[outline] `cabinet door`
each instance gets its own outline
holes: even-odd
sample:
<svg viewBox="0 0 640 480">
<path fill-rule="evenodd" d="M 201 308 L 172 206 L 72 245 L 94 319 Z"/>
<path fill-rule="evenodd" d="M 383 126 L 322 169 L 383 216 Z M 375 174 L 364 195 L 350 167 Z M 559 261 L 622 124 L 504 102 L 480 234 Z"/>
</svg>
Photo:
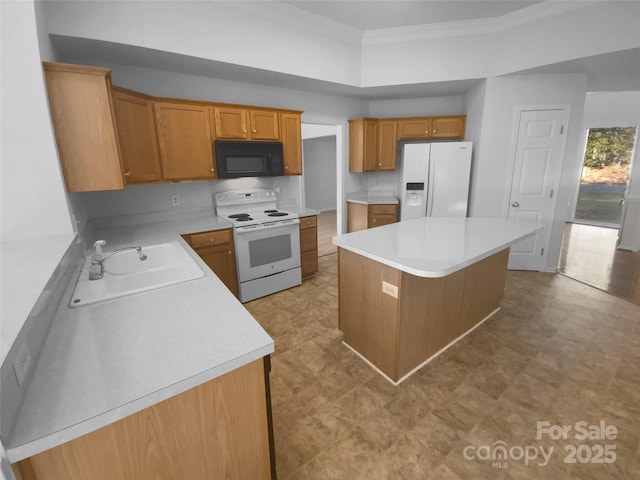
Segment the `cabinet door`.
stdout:
<svg viewBox="0 0 640 480">
<path fill-rule="evenodd" d="M 302 175 L 302 151 L 301 128 L 301 115 L 296 113 L 284 112 L 280 114 L 284 161 L 285 175 Z"/>
<path fill-rule="evenodd" d="M 277 111 L 259 110 L 249 110 L 250 128 L 250 136 L 252 140 L 280 140 L 279 116 Z"/>
<path fill-rule="evenodd" d="M 243 108 L 227 107 L 214 107 L 215 131 L 216 137 L 222 139 L 248 139 L 249 135 L 247 127 L 247 110 Z"/>
<path fill-rule="evenodd" d="M 410 118 L 398 119 L 398 140 L 413 140 L 430 138 L 431 124 L 431 119 L 428 117 L 417 117 L 415 118 Z"/>
<path fill-rule="evenodd" d="M 349 172 L 364 172 L 375 171 L 378 161 L 378 119 L 359 119 L 349 120 Z"/>
<path fill-rule="evenodd" d="M 213 154 L 213 141 L 211 131 L 209 106 L 176 102 L 155 102 L 154 107 L 158 137 L 159 148 L 164 178 L 168 180 L 210 179 L 215 178 L 215 166 Z"/>
<path fill-rule="evenodd" d="M 381 204 L 379 205 L 369 205 L 368 211 L 369 215 L 368 224 L 368 228 L 371 228 L 385 225 L 397 222 L 397 205 L 389 204 Z"/>
<path fill-rule="evenodd" d="M 125 179 L 127 184 L 161 181 L 162 176 L 153 111 L 153 104 L 148 96 L 121 89 L 113 88 L 113 96 L 118 135 L 120 142 Z"/>
<path fill-rule="evenodd" d="M 302 277 L 305 278 L 315 274 L 318 270 L 318 252 L 317 229 L 317 217 L 314 216 L 300 218 L 300 241 Z"/>
<path fill-rule="evenodd" d="M 466 121 L 466 116 L 451 116 L 447 117 L 434 117 L 431 124 L 431 138 L 464 138 Z"/>
<path fill-rule="evenodd" d="M 119 142 L 117 136 L 114 111 L 112 103 L 110 73 L 108 69 L 44 62 L 44 66 L 51 116 L 56 138 L 58 151 L 67 190 L 73 192 L 124 189 L 124 181 Z"/>
<path fill-rule="evenodd" d="M 216 245 L 211 247 L 196 248 L 196 252 L 211 269 L 237 298 L 238 296 L 238 285 L 236 265 L 235 255 L 233 243 Z"/>
<path fill-rule="evenodd" d="M 378 120 L 378 157 L 377 170 L 396 170 L 397 152 L 397 120 Z"/>
<path fill-rule="evenodd" d="M 354 202 L 347 202 L 347 233 L 359 231 L 368 228 L 368 205 Z"/>
</svg>

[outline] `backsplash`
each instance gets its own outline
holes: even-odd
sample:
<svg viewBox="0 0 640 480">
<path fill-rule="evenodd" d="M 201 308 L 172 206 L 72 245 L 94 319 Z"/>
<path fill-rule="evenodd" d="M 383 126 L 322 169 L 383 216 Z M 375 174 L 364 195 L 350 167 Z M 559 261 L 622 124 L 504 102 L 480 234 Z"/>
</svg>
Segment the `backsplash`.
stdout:
<svg viewBox="0 0 640 480">
<path fill-rule="evenodd" d="M 281 204 L 301 206 L 300 189 L 301 176 L 286 176 L 284 177 L 253 178 L 244 178 L 209 181 L 165 183 L 129 186 L 122 190 L 73 193 L 69 193 L 70 204 L 76 220 L 78 231 L 82 231 L 91 219 L 124 215 L 132 215 L 163 212 L 176 212 L 204 208 L 213 208 L 213 195 L 223 191 L 247 188 L 256 188 L 279 189 L 278 196 Z"/>
<path fill-rule="evenodd" d="M 47 283 L 30 313 L 0 368 L 0 381 L 2 387 L 0 393 L 0 439 L 9 438 L 19 411 L 27 391 L 32 373 L 35 369 L 45 340 L 53 320 L 61 303 L 61 299 L 76 271 L 80 268 L 84 254 L 83 252 L 82 237 L 78 236 L 68 249 Z M 22 384 L 18 385 L 13 363 L 21 348 L 25 343 L 30 356 L 31 360 Z"/>
</svg>

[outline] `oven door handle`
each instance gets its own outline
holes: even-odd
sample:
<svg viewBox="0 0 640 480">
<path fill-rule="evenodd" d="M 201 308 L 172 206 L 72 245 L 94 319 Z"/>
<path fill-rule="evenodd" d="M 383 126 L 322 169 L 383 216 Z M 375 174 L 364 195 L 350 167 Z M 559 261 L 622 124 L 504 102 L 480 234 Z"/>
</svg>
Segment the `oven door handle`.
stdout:
<svg viewBox="0 0 640 480">
<path fill-rule="evenodd" d="M 242 234 L 260 231 L 277 228 L 289 227 L 290 226 L 297 225 L 300 223 L 299 219 L 291 219 L 283 221 L 270 222 L 248 226 L 238 227 L 234 230 L 238 234 Z"/>
</svg>

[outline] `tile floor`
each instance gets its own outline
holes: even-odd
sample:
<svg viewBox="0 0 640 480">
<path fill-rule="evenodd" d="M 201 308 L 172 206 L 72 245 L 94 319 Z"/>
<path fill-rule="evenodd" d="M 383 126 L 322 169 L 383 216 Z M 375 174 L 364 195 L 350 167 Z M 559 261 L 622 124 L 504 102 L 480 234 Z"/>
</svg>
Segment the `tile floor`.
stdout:
<svg viewBox="0 0 640 480">
<path fill-rule="evenodd" d="M 277 348 L 272 358 L 271 384 L 278 479 L 282 480 L 397 479 L 640 479 L 640 307 L 560 275 L 529 272 L 509 272 L 502 311 L 396 388 L 382 378 L 343 345 L 338 328 L 337 254 L 320 257 L 320 273 L 299 287 L 247 303 L 246 307 L 273 337 Z M 616 439 L 583 441 L 574 437 L 579 420 L 594 426 L 602 421 L 617 428 Z M 536 438 L 536 421 L 548 421 L 552 425 L 572 425 L 567 439 Z M 506 443 L 508 458 L 495 464 L 484 458 Z M 540 456 L 528 462 L 518 456 L 525 449 Z M 563 463 L 575 444 L 577 463 Z M 615 451 L 614 463 L 581 463 L 609 457 Z M 552 447 L 553 452 L 546 466 L 541 453 Z"/>
</svg>

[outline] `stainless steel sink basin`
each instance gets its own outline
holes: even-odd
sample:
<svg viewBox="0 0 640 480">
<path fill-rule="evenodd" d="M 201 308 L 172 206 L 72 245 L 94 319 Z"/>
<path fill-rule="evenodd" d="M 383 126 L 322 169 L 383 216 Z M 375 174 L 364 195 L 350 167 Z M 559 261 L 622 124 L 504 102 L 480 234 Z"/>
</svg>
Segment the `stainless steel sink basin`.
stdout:
<svg viewBox="0 0 640 480">
<path fill-rule="evenodd" d="M 139 293 L 172 285 L 203 277 L 205 274 L 178 241 L 143 247 L 142 251 L 146 254 L 146 260 L 141 261 L 137 252 L 133 250 L 120 252 L 107 259 L 104 263 L 104 277 L 97 280 L 89 280 L 89 272 L 91 265 L 91 256 L 86 258 L 79 278 L 69 304 L 72 309 L 116 298 Z"/>
</svg>

